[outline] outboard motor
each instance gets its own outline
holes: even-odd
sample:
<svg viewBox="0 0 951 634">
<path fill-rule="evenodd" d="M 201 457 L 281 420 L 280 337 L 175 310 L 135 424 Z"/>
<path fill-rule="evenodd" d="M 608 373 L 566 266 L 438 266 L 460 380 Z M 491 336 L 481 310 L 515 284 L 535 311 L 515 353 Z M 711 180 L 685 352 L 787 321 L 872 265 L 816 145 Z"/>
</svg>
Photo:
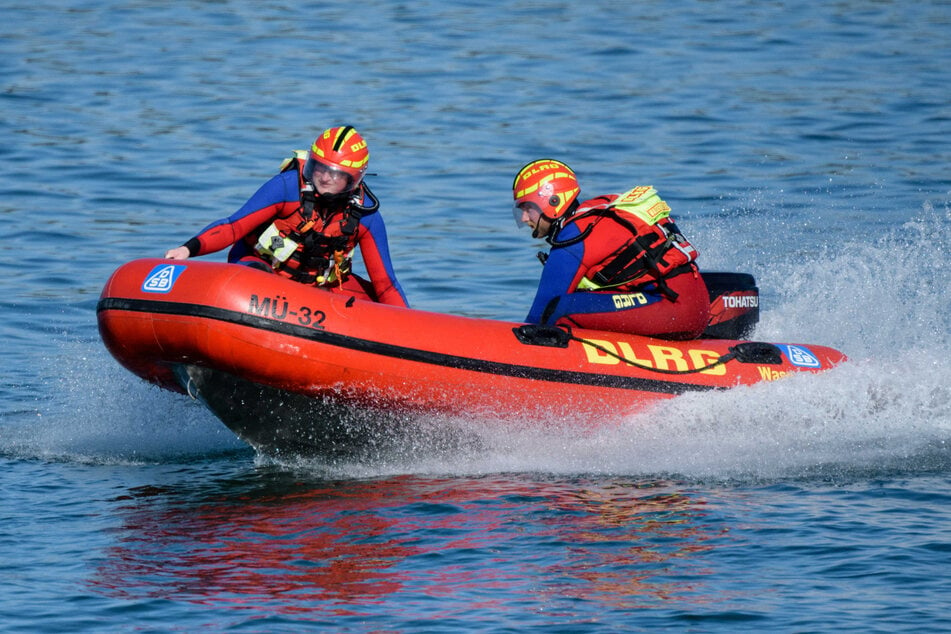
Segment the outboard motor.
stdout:
<svg viewBox="0 0 951 634">
<path fill-rule="evenodd" d="M 701 272 L 708 289 L 711 305 L 711 318 L 702 338 L 728 339 L 745 339 L 750 336 L 759 319 L 759 293 L 753 276 L 745 273 L 721 272 Z"/>
</svg>

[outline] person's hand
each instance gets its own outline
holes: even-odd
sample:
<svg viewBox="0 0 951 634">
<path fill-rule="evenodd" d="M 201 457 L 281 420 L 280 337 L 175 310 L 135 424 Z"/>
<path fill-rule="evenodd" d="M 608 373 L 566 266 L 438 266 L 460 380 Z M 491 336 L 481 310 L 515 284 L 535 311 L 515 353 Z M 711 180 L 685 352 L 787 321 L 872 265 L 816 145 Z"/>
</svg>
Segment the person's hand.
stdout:
<svg viewBox="0 0 951 634">
<path fill-rule="evenodd" d="M 175 248 L 168 250 L 165 255 L 165 259 L 182 260 L 187 259 L 190 255 L 188 248 L 184 246 L 180 246 Z"/>
</svg>

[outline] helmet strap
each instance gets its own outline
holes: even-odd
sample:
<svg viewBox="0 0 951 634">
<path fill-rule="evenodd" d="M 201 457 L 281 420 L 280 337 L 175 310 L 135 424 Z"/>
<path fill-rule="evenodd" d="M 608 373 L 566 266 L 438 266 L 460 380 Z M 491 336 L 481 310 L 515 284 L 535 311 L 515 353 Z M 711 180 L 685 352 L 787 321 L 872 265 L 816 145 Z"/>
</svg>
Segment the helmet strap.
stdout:
<svg viewBox="0 0 951 634">
<path fill-rule="evenodd" d="M 316 192 L 316 197 L 323 202 L 329 203 L 333 203 L 347 201 L 352 196 L 353 192 L 352 190 L 348 190 L 332 194 Z"/>
<path fill-rule="evenodd" d="M 549 230 L 545 238 L 548 242 L 554 245 L 555 243 L 555 238 L 562 229 L 566 221 L 573 216 L 574 212 L 579 208 L 580 204 L 576 198 L 568 206 L 564 214 L 555 220 L 551 220 Z"/>
</svg>

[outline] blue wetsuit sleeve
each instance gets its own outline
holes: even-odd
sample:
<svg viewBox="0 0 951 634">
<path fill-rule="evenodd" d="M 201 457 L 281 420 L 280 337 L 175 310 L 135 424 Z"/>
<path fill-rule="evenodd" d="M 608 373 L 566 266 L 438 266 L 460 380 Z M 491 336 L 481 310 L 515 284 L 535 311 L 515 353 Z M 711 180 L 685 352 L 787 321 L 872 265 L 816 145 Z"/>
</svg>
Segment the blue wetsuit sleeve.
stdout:
<svg viewBox="0 0 951 634">
<path fill-rule="evenodd" d="M 573 291 L 572 285 L 584 258 L 584 240 L 566 247 L 553 248 L 544 267 L 532 306 L 526 319 L 527 323 L 542 323 L 542 317 L 550 302 Z M 558 235 L 558 240 L 567 240 L 579 235 L 579 231 L 573 224 L 569 224 Z"/>
<path fill-rule="evenodd" d="M 398 305 L 409 306 L 405 293 L 396 277 L 388 247 L 388 241 L 384 222 L 380 213 L 376 212 L 362 217 L 361 224 L 364 230 L 359 237 L 359 245 L 365 268 L 379 300 L 383 303 Z"/>
<path fill-rule="evenodd" d="M 269 208 L 278 203 L 289 202 L 298 202 L 300 194 L 297 190 L 297 179 L 296 172 L 290 171 L 277 174 L 266 182 L 236 211 L 230 215 L 212 222 L 200 231 L 199 235 L 214 227 L 226 224 L 237 224 L 243 219 L 265 208 Z"/>
<path fill-rule="evenodd" d="M 198 248 L 192 255 L 211 253 L 233 244 L 262 224 L 268 221 L 289 203 L 297 204 L 299 197 L 296 172 L 285 172 L 276 175 L 263 184 L 238 210 L 229 216 L 213 221 L 205 227 L 189 241 Z"/>
</svg>

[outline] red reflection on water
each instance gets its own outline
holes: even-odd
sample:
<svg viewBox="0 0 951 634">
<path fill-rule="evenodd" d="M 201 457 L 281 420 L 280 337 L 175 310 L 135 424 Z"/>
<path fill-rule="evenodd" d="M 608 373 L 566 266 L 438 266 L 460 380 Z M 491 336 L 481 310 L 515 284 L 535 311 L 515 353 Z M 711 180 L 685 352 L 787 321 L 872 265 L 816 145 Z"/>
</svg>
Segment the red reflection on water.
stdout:
<svg viewBox="0 0 951 634">
<path fill-rule="evenodd" d="M 348 481 L 331 486 L 294 483 L 236 495 L 194 496 L 175 491 L 138 491 L 121 510 L 124 522 L 91 583 L 104 594 L 132 598 L 159 597 L 288 613 L 356 614 L 401 595 L 438 598 L 465 596 L 468 609 L 503 609 L 506 602 L 579 597 L 628 606 L 697 593 L 706 571 L 692 559 L 711 548 L 723 533 L 703 525 L 704 502 L 655 483 L 551 482 L 499 477 L 430 479 L 406 476 L 372 481 Z M 668 579 L 676 567 L 677 581 Z"/>
</svg>

